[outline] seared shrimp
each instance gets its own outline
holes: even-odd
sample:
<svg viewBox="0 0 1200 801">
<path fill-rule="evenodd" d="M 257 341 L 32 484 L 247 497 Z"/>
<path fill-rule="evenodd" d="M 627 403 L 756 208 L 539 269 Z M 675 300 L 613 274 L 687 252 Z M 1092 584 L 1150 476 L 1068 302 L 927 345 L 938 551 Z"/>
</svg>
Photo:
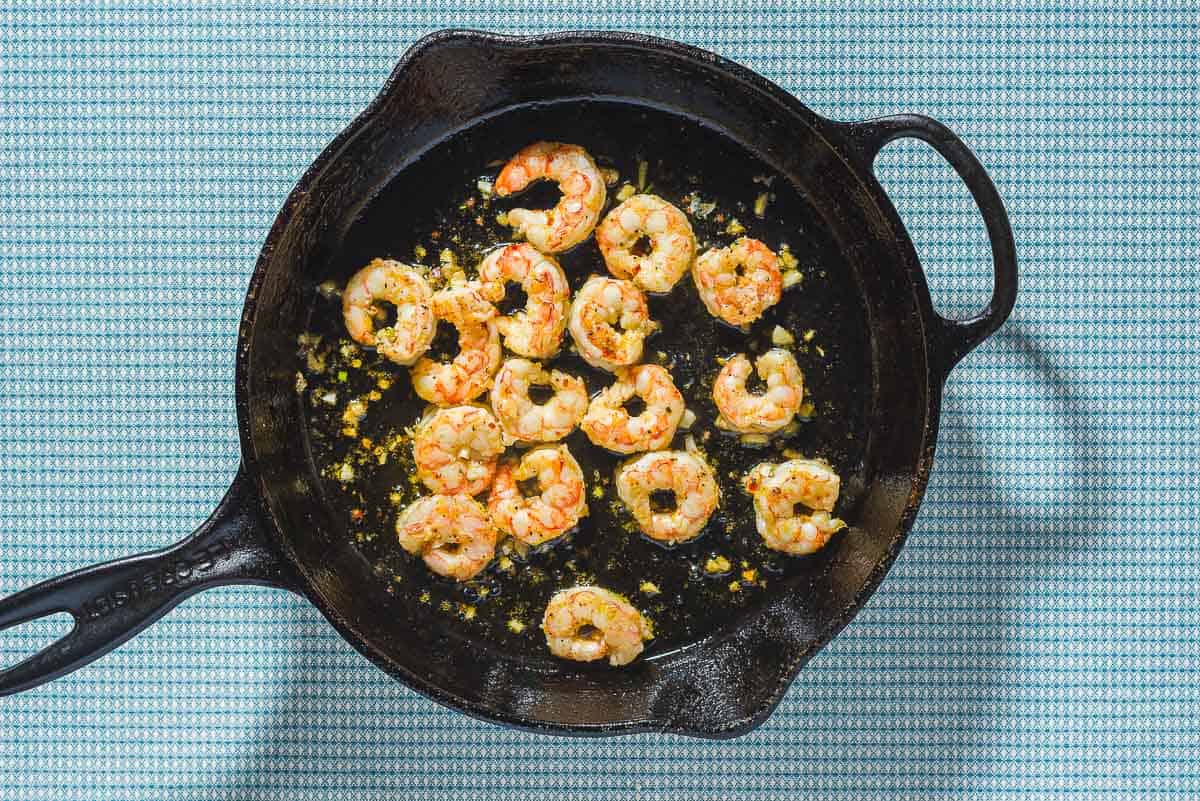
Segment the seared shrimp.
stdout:
<svg viewBox="0 0 1200 801">
<path fill-rule="evenodd" d="M 695 256 L 696 244 L 695 236 L 685 213 L 656 195 L 643 194 L 631 197 L 608 213 L 596 230 L 596 241 L 609 269 L 615 276 L 632 280 L 638 287 L 648 292 L 667 293 L 689 269 Z M 648 248 L 642 253 L 638 245 L 648 239 Z"/>
<path fill-rule="evenodd" d="M 410 370 L 413 387 L 417 395 L 428 402 L 444 406 L 453 406 L 469 402 L 487 390 L 500 363 L 501 351 L 495 320 L 483 324 L 457 323 L 459 352 L 450 362 L 440 362 L 423 356 Z"/>
<path fill-rule="evenodd" d="M 843 521 L 830 515 L 840 492 L 840 479 L 828 464 L 820 461 L 796 459 L 777 464 L 761 463 L 751 470 L 744 480 L 744 487 L 753 496 L 757 529 L 768 547 L 792 555 L 810 554 L 824 546 L 833 534 L 846 525 Z"/>
<path fill-rule="evenodd" d="M 683 451 L 659 451 L 645 454 L 618 468 L 616 482 L 618 495 L 630 510 L 644 533 L 655 540 L 675 542 L 688 540 L 698 535 L 718 505 L 719 491 L 710 467 L 699 456 Z M 670 496 L 666 502 L 661 497 L 662 493 Z"/>
<path fill-rule="evenodd" d="M 503 429 L 505 440 L 510 443 L 518 441 L 526 443 L 558 441 L 567 436 L 578 424 L 589 407 L 586 387 L 582 379 L 558 370 L 547 371 L 539 364 L 523 359 L 509 359 L 504 362 L 496 376 L 491 393 L 491 403 Z M 529 395 L 531 386 L 549 386 L 555 393 L 543 404 L 534 404 Z"/>
<path fill-rule="evenodd" d="M 566 325 L 570 299 L 570 289 L 563 271 L 556 261 L 527 244 L 513 244 L 490 253 L 479 266 L 479 276 L 482 281 L 500 289 L 496 302 L 503 297 L 503 285 L 507 282 L 517 282 L 526 294 L 527 302 L 525 308 L 509 316 L 501 316 L 496 322 L 506 347 L 519 355 L 531 358 L 549 358 L 558 351 Z"/>
<path fill-rule="evenodd" d="M 542 141 L 529 145 L 514 155 L 501 171 L 494 184 L 496 194 L 502 197 L 521 191 L 533 182 L 544 179 L 557 182 L 563 195 L 556 206 L 548 210 L 511 209 L 507 214 L 508 223 L 531 244 L 542 252 L 549 253 L 564 251 L 583 241 L 592 232 L 606 199 L 605 182 L 591 156 L 578 145 Z"/>
<path fill-rule="evenodd" d="M 343 293 L 343 314 L 348 334 L 360 344 L 377 348 L 380 354 L 397 364 L 409 366 L 428 349 L 436 333 L 436 323 L 431 306 L 432 292 L 424 278 L 412 267 L 391 260 L 375 259 L 351 277 Z M 377 329 L 376 325 L 386 318 L 386 311 L 379 305 L 382 300 L 395 306 L 396 318 L 392 325 Z"/>
<path fill-rule="evenodd" d="M 587 515 L 586 488 L 581 469 L 565 445 L 536 447 L 524 454 L 518 462 L 510 461 L 502 462 L 498 468 L 488 504 L 493 520 L 500 530 L 529 545 L 535 545 L 560 536 L 575 526 L 582 517 Z M 526 496 L 519 484 L 535 479 L 534 494 Z"/>
<path fill-rule="evenodd" d="M 693 277 L 700 296 L 709 313 L 734 326 L 745 327 L 760 317 L 765 310 L 779 302 L 782 290 L 782 277 L 776 254 L 760 241 L 744 237 L 738 239 L 726 248 L 708 250 L 698 258 L 693 266 Z"/>
<path fill-rule="evenodd" d="M 578 292 L 570 309 L 569 330 L 582 358 L 591 365 L 611 372 L 619 367 L 637 363 L 641 359 L 644 339 L 658 328 L 658 324 L 651 320 L 645 297 L 641 291 L 629 281 L 592 276 Z"/>
<path fill-rule="evenodd" d="M 435 573 L 461 581 L 467 581 L 481 571 L 494 557 L 497 533 L 482 505 L 468 495 L 433 495 L 419 498 L 401 512 L 396 521 L 396 530 L 400 545 L 410 553 L 421 555 L 427 566 Z"/>
<path fill-rule="evenodd" d="M 668 371 L 658 365 L 645 364 L 617 369 L 615 382 L 593 398 L 581 423 L 581 428 L 593 443 L 614 452 L 624 454 L 662 449 L 668 446 L 673 438 L 684 411 L 684 402 Z M 646 406 L 640 414 L 632 417 L 624 407 L 635 396 L 639 396 Z"/>
<path fill-rule="evenodd" d="M 766 391 L 761 394 L 751 393 L 745 385 L 752 372 L 751 362 L 744 354 L 738 354 L 725 363 L 714 382 L 713 399 L 720 412 L 717 425 L 739 433 L 767 434 L 777 431 L 791 422 L 803 400 L 803 376 L 792 354 L 785 349 L 773 348 L 755 360 L 758 376 L 766 383 Z"/>
<path fill-rule="evenodd" d="M 495 474 L 497 459 L 503 448 L 500 424 L 487 409 L 475 406 L 458 406 L 431 411 L 418 423 L 413 438 L 413 452 L 417 475 L 432 492 L 449 495 L 463 494 L 476 495 L 488 489 Z"/>
<path fill-rule="evenodd" d="M 503 298 L 503 287 L 498 284 L 482 281 L 463 281 L 453 284 L 434 293 L 432 306 L 435 318 L 463 325 L 476 325 L 485 323 L 497 317 L 499 313 L 495 305 Z"/>
<path fill-rule="evenodd" d="M 612 667 L 628 664 L 642 652 L 644 641 L 653 637 L 652 628 L 638 610 L 618 595 L 596 586 L 578 586 L 557 592 L 550 600 L 545 611 L 542 626 L 551 653 L 561 658 L 577 661 L 593 661 L 607 657 Z"/>
</svg>

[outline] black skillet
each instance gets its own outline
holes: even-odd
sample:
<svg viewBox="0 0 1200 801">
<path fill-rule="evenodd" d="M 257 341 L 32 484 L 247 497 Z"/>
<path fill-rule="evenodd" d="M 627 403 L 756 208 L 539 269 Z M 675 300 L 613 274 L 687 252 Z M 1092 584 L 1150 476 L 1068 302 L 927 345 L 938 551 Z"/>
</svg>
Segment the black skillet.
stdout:
<svg viewBox="0 0 1200 801">
<path fill-rule="evenodd" d="M 602 735 L 652 730 L 719 738 L 744 734 L 765 720 L 801 667 L 855 615 L 890 568 L 917 513 L 933 459 L 943 383 L 952 367 L 1003 323 L 1016 301 L 1017 275 L 1011 229 L 997 192 L 976 158 L 954 134 L 927 116 L 900 115 L 855 124 L 824 120 L 768 80 L 711 53 L 666 40 L 625 33 L 567 33 L 515 38 L 470 31 L 443 31 L 424 38 L 404 55 L 379 96 L 315 161 L 289 196 L 266 240 L 249 286 L 238 342 L 235 390 L 244 461 L 226 497 L 201 528 L 175 546 L 54 578 L 0 601 L 0 628 L 66 610 L 76 619 L 68 635 L 0 675 L 0 695 L 29 689 L 83 666 L 127 640 L 194 592 L 223 584 L 252 583 L 288 588 L 309 598 L 352 645 L 390 675 L 440 703 L 484 719 L 544 732 Z M 841 357 L 862 366 L 863 384 L 851 389 L 863 414 L 849 423 L 863 445 L 848 477 L 851 529 L 828 546 L 819 571 L 808 574 L 802 587 L 781 581 L 734 624 L 616 671 L 526 659 L 425 626 L 405 625 L 364 559 L 333 519 L 309 451 L 302 406 L 295 393 L 296 337 L 309 321 L 316 283 L 324 280 L 336 246 L 372 196 L 436 174 L 443 143 L 488 129 L 479 123 L 566 102 L 601 130 L 611 105 L 644 107 L 691 121 L 752 155 L 796 190 L 817 216 L 831 261 L 849 276 L 841 302 L 866 329 L 858 351 Z M 935 313 L 912 242 L 871 168 L 884 144 L 904 136 L 926 141 L 954 167 L 980 207 L 994 255 L 994 292 L 986 310 L 968 321 L 950 321 Z"/>
</svg>

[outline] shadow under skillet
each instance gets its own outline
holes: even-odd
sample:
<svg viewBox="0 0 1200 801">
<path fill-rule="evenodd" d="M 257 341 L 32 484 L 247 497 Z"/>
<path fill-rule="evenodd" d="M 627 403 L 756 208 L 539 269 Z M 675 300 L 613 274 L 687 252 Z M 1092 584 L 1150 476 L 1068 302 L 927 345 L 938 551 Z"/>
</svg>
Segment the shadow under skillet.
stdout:
<svg viewBox="0 0 1200 801">
<path fill-rule="evenodd" d="M 859 776 L 865 790 L 902 786 L 948 793 L 966 787 L 981 737 L 996 728 L 1022 730 L 1022 721 L 1005 721 L 1006 710 L 1027 678 L 1012 673 L 1028 631 L 1020 620 L 1028 587 L 1048 565 L 1064 565 L 1093 544 L 1112 481 L 1096 422 L 1067 374 L 1018 320 L 1011 321 L 995 336 L 993 348 L 1017 368 L 1014 381 L 1033 381 L 1026 392 L 1010 393 L 1011 405 L 1044 403 L 1044 411 L 1025 409 L 1052 431 L 1036 445 L 1037 432 L 1024 433 L 1030 475 L 1021 473 L 1021 447 L 1000 442 L 1020 417 L 993 415 L 997 432 L 981 437 L 970 425 L 954 425 L 968 408 L 951 377 L 945 394 L 940 442 L 922 514 L 888 579 L 852 624 L 803 671 L 777 712 L 760 730 L 739 742 L 762 738 L 782 741 L 796 749 L 795 789 L 821 792 L 821 775 Z M 933 536 L 943 541 L 926 546 L 922 539 Z M 970 420 L 989 420 L 983 411 Z"/>
</svg>

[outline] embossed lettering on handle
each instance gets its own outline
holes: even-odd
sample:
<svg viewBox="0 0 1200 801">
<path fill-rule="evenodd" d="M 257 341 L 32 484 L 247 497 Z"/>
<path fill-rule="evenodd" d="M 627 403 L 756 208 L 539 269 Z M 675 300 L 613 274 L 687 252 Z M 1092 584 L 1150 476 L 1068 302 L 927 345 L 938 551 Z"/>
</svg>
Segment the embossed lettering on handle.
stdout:
<svg viewBox="0 0 1200 801">
<path fill-rule="evenodd" d="M 223 536 L 214 542 L 182 555 L 176 560 L 160 567 L 156 567 L 103 594 L 91 598 L 83 603 L 82 612 L 87 620 L 97 620 L 133 602 L 141 601 L 156 593 L 174 595 L 190 585 L 203 580 L 216 564 L 215 560 L 236 550 L 236 540 L 230 536 Z"/>
<path fill-rule="evenodd" d="M 290 570 L 283 566 L 273 546 L 266 540 L 254 488 L 240 469 L 227 494 L 211 517 L 186 539 L 165 549 L 83 569 L 44 582 L 0 601 L 0 630 L 57 612 L 70 612 L 75 619 L 75 626 L 67 635 L 17 665 L 0 672 L 0 696 L 32 688 L 85 665 L 132 637 L 192 594 L 208 587 L 236 583 L 268 584 L 290 588 L 295 584 Z"/>
</svg>

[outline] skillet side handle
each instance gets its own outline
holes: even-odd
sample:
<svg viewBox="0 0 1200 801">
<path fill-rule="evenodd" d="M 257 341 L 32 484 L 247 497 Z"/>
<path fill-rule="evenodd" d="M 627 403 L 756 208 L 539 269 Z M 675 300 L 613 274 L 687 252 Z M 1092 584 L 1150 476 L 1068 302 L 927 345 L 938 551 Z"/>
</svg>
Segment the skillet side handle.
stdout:
<svg viewBox="0 0 1200 801">
<path fill-rule="evenodd" d="M 240 467 L 231 487 L 209 519 L 185 539 L 168 548 L 85 568 L 49 580 L 0 600 L 0 630 L 55 613 L 68 612 L 76 619 L 71 632 L 23 661 L 0 672 L 0 696 L 32 688 L 84 666 L 130 639 L 186 598 L 203 589 L 226 584 L 262 584 L 290 588 L 297 586 L 272 545 L 267 542 L 253 484 Z"/>
<path fill-rule="evenodd" d="M 871 166 L 879 152 L 887 143 L 902 138 L 913 138 L 926 142 L 951 165 L 966 185 L 978 207 L 985 224 L 993 258 L 994 286 L 990 302 L 980 314 L 965 320 L 952 320 L 936 315 L 938 328 L 931 339 L 932 356 L 943 380 L 960 360 L 1001 326 L 1011 313 L 1016 301 L 1018 284 L 1017 260 L 1011 226 L 1005 208 L 993 183 L 976 157 L 957 135 L 937 120 L 921 115 L 905 114 L 840 125 L 860 156 Z"/>
</svg>

